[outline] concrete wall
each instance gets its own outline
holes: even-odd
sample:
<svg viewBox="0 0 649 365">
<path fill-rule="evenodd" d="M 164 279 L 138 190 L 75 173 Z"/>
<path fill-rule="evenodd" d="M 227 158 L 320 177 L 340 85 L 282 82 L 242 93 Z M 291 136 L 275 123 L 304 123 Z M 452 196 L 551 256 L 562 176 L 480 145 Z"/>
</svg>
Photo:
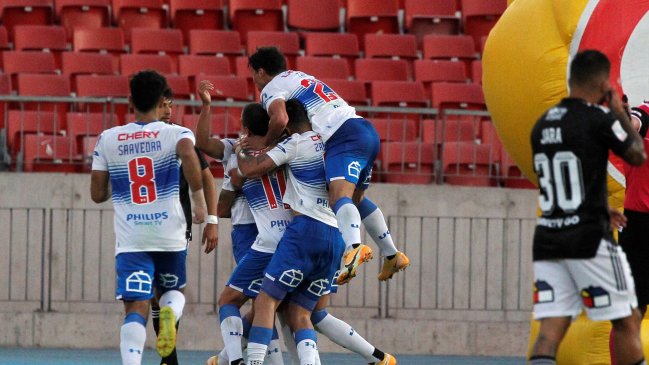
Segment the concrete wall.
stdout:
<svg viewBox="0 0 649 365">
<path fill-rule="evenodd" d="M 531 243 L 535 219 L 535 191 L 437 186 L 374 185 L 367 194 L 383 209 L 398 247 L 409 255 L 413 265 L 386 283 L 376 281 L 382 260 L 375 259 L 362 268 L 360 275 L 333 297 L 331 312 L 350 323 L 371 342 L 388 352 L 449 354 L 524 355 L 528 336 L 532 286 Z M 79 347 L 116 347 L 123 315 L 121 303 L 115 301 L 114 242 L 112 208 L 110 203 L 96 205 L 89 198 L 89 175 L 0 173 L 0 321 L 0 346 Z M 219 225 L 220 241 L 217 253 L 203 254 L 196 239 L 192 244 L 188 260 L 187 304 L 180 331 L 179 346 L 184 349 L 212 350 L 222 347 L 215 308 L 216 297 L 233 269 L 229 236 L 229 221 L 223 220 Z M 344 351 L 322 338 L 319 343 L 322 351 Z M 197 229 L 193 236 L 200 237 Z"/>
</svg>

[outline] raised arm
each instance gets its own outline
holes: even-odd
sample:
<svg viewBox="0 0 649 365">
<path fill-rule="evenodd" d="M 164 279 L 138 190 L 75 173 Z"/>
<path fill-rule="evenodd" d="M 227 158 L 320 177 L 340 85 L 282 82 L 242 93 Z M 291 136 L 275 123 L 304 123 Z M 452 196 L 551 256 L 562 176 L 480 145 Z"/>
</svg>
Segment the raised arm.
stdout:
<svg viewBox="0 0 649 365">
<path fill-rule="evenodd" d="M 285 100 L 281 99 L 275 99 L 270 105 L 268 109 L 268 114 L 270 118 L 268 131 L 265 137 L 264 141 L 264 145 L 267 146 L 274 144 L 279 138 L 283 133 L 285 129 L 288 122 L 288 116 L 286 110 L 285 104 Z"/>
<path fill-rule="evenodd" d="M 199 83 L 198 93 L 202 102 L 201 110 L 196 128 L 196 146 L 209 156 L 219 160 L 223 158 L 224 148 L 223 142 L 219 139 L 210 137 L 210 124 L 211 116 L 210 107 L 211 99 L 210 90 L 214 89 L 213 85 L 208 80 L 204 80 Z"/>
<path fill-rule="evenodd" d="M 204 223 L 206 212 L 206 205 L 205 198 L 203 194 L 203 185 L 200 166 L 198 158 L 191 140 L 187 138 L 183 138 L 178 141 L 176 148 L 176 152 L 181 160 L 182 164 L 183 173 L 187 181 L 190 188 L 190 196 L 192 200 L 192 207 L 194 214 L 194 223 Z"/>
<path fill-rule="evenodd" d="M 611 99 L 609 105 L 613 113 L 628 136 L 632 140 L 631 144 L 621 156 L 625 161 L 634 166 L 640 166 L 646 161 L 647 157 L 643 141 L 637 131 L 638 129 L 634 127 L 625 109 L 622 101 L 618 94 L 614 91 L 612 91 Z"/>
</svg>

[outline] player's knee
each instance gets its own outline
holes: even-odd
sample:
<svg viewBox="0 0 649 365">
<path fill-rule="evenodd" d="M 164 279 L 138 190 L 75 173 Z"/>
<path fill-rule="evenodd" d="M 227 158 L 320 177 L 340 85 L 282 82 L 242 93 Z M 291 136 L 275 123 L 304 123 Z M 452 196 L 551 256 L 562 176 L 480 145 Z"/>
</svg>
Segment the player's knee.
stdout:
<svg viewBox="0 0 649 365">
<path fill-rule="evenodd" d="M 218 306 L 221 307 L 224 305 L 236 305 L 240 307 L 246 300 L 245 296 L 241 293 L 235 290 L 226 287 L 222 292 L 218 299 Z"/>
</svg>

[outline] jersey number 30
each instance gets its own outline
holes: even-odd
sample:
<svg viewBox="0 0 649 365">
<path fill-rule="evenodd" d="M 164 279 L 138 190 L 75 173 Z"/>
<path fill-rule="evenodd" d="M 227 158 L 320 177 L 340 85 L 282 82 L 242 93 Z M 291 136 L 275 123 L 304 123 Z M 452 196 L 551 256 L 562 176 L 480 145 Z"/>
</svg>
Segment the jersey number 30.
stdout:
<svg viewBox="0 0 649 365">
<path fill-rule="evenodd" d="M 149 157 L 138 157 L 128 161 L 128 169 L 131 195 L 131 199 L 134 204 L 146 204 L 154 202 L 157 198 L 156 185 L 154 180 L 155 176 L 153 164 L 153 160 Z"/>
<path fill-rule="evenodd" d="M 582 203 L 584 198 L 583 179 L 580 160 L 572 151 L 562 151 L 556 153 L 551 161 L 545 153 L 538 153 L 534 155 L 534 168 L 538 175 L 541 192 L 539 199 L 540 208 L 544 214 L 550 214 L 554 209 L 556 200 L 556 205 L 566 213 L 572 213 L 578 209 Z"/>
</svg>

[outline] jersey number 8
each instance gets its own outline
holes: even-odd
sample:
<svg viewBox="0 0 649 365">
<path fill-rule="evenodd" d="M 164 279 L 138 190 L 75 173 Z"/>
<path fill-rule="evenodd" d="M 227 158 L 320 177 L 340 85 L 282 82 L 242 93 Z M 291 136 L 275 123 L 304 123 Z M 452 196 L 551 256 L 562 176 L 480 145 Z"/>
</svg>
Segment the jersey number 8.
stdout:
<svg viewBox="0 0 649 365">
<path fill-rule="evenodd" d="M 555 154 L 551 161 L 545 153 L 538 153 L 534 155 L 534 167 L 538 176 L 541 193 L 539 197 L 539 202 L 540 208 L 544 214 L 551 214 L 555 207 L 555 201 L 559 208 L 566 213 L 573 213 L 579 208 L 583 201 L 584 197 L 583 179 L 580 160 L 572 151 L 560 151 Z"/>
<path fill-rule="evenodd" d="M 149 157 L 138 157 L 128 161 L 128 169 L 131 194 L 131 199 L 134 204 L 148 204 L 154 202 L 157 198 L 154 167 L 153 166 L 153 160 Z"/>
</svg>

